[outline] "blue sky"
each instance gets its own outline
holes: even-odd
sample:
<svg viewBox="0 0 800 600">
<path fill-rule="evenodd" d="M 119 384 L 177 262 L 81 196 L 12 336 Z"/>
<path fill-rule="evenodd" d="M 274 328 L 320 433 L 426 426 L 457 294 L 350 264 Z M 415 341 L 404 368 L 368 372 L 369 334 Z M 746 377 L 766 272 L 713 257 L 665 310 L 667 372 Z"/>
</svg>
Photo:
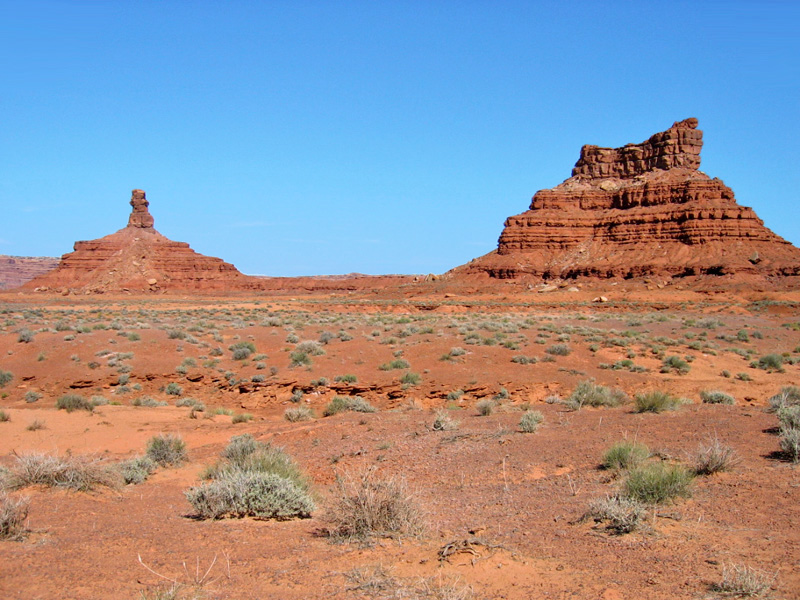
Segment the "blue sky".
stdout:
<svg viewBox="0 0 800 600">
<path fill-rule="evenodd" d="M 752 207 L 772 230 L 800 246 L 800 173 L 797 148 L 800 141 L 800 2 L 678 2 L 332 1 L 56 2 L 0 0 L 0 207 L 0 254 L 57 256 L 70 251 L 75 240 L 97 238 L 122 228 L 127 221 L 131 188 L 145 189 L 160 233 L 235 264 L 244 273 L 284 276 L 355 272 L 378 273 L 440 273 L 494 249 L 505 218 L 527 210 L 532 194 L 567 179 L 583 144 L 614 146 L 641 141 L 681 119 L 698 116 L 705 140 L 701 170 L 732 187 L 740 204 Z"/>
</svg>

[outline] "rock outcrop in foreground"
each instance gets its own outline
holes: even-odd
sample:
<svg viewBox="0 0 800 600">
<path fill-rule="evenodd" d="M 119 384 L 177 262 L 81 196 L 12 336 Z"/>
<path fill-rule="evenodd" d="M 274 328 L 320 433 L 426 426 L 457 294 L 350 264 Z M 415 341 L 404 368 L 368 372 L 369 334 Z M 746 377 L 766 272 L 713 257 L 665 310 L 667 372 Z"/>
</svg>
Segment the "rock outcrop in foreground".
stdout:
<svg viewBox="0 0 800 600">
<path fill-rule="evenodd" d="M 686 119 L 640 144 L 629 144 L 619 149 L 585 145 L 569 179 L 554 188 L 535 193 L 528 211 L 507 219 L 496 250 L 452 271 L 457 274 L 486 274 L 495 278 L 539 277 L 545 279 L 587 277 L 612 278 L 616 277 L 716 275 L 746 273 L 769 275 L 800 275 L 800 250 L 766 228 L 752 209 L 736 204 L 733 191 L 720 180 L 699 172 L 702 131 L 697 129 L 697 119 Z"/>
<path fill-rule="evenodd" d="M 57 268 L 26 283 L 23 288 L 41 291 L 56 290 L 90 293 L 176 290 L 197 291 L 217 291 L 247 288 L 250 279 L 238 271 L 234 266 L 219 259 L 196 253 L 187 243 L 171 241 L 154 229 L 154 222 L 144 190 L 133 190 L 131 202 L 132 210 L 127 227 L 97 240 L 76 242 L 72 253 L 62 256 Z"/>
</svg>

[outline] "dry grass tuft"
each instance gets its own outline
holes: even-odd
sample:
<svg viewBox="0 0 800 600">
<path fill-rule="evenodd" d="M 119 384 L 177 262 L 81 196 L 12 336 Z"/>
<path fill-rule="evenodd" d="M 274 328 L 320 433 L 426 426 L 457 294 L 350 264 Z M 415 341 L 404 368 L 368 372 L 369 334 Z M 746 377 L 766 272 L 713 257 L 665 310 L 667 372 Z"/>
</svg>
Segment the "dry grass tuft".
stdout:
<svg viewBox="0 0 800 600">
<path fill-rule="evenodd" d="M 702 443 L 701 443 L 694 455 L 693 466 L 694 472 L 698 475 L 707 475 L 732 469 L 740 460 L 734 449 L 722 442 L 715 436 Z"/>
<path fill-rule="evenodd" d="M 409 490 L 405 480 L 399 476 L 381 476 L 374 468 L 370 468 L 357 475 L 346 474 L 337 476 L 335 497 L 328 508 L 326 519 L 331 525 L 328 530 L 328 535 L 335 540 L 366 542 L 374 538 L 412 536 L 420 535 L 425 530 L 423 513 L 414 496 Z"/>
<path fill-rule="evenodd" d="M 10 496 L 5 492 L 0 489 L 0 540 L 19 540 L 24 538 L 27 532 L 25 524 L 27 519 L 29 506 L 29 498 L 25 497 L 21 497 L 15 498 Z"/>
<path fill-rule="evenodd" d="M 121 486 L 121 476 L 115 468 L 99 458 L 92 456 L 60 456 L 43 453 L 31 453 L 16 456 L 16 461 L 9 469 L 4 478 L 3 485 L 10 489 L 17 489 L 35 485 L 64 488 L 79 491 L 88 491 L 102 486 L 114 488 Z"/>
<path fill-rule="evenodd" d="M 737 597 L 765 597 L 775 581 L 775 576 L 746 565 L 732 563 L 723 567 L 722 580 L 713 586 L 713 590 L 722 594 Z"/>
</svg>

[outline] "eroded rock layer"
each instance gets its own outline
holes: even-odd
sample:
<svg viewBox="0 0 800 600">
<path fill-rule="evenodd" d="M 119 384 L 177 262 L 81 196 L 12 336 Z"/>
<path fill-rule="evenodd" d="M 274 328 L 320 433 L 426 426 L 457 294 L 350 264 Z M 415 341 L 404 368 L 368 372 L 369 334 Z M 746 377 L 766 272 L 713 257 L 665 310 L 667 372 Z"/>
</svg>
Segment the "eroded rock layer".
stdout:
<svg viewBox="0 0 800 600">
<path fill-rule="evenodd" d="M 771 275 L 800 275 L 800 251 L 765 227 L 752 209 L 737 204 L 732 190 L 722 182 L 699 171 L 702 136 L 695 119 L 686 119 L 640 144 L 630 144 L 616 149 L 585 145 L 571 177 L 556 187 L 535 193 L 528 211 L 507 219 L 496 250 L 455 270 L 467 274 L 484 273 L 497 278 L 513 278 L 528 275 L 544 278 L 603 277 L 634 277 L 650 275 L 686 275 L 748 273 Z"/>
<path fill-rule="evenodd" d="M 27 257 L 0 255 L 0 290 L 15 288 L 32 279 L 56 268 L 59 262 L 59 258 L 49 257 Z"/>
<path fill-rule="evenodd" d="M 250 279 L 241 273 L 232 265 L 218 258 L 206 256 L 193 251 L 187 243 L 171 241 L 153 228 L 154 220 L 148 209 L 149 204 L 143 190 L 133 190 L 131 202 L 132 210 L 127 227 L 100 239 L 75 242 L 74 251 L 62 256 L 57 268 L 28 282 L 23 288 L 43 290 L 68 290 L 87 293 L 97 293 L 121 291 L 204 290 L 248 289 Z"/>
</svg>

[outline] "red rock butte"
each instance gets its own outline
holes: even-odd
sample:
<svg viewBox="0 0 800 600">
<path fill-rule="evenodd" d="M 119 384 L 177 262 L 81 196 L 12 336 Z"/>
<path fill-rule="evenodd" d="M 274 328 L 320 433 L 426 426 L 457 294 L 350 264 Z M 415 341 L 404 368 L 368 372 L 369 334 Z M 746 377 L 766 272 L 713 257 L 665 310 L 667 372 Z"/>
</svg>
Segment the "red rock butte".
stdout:
<svg viewBox="0 0 800 600">
<path fill-rule="evenodd" d="M 87 293 L 97 293 L 121 291 L 164 291 L 170 289 L 193 291 L 213 291 L 248 287 L 249 278 L 241 273 L 232 265 L 218 258 L 206 256 L 193 251 L 187 243 L 172 241 L 156 231 L 145 192 L 137 189 L 132 192 L 131 204 L 132 210 L 127 227 L 97 240 L 75 242 L 74 251 L 61 257 L 57 268 L 26 283 L 23 288 L 41 291 L 64 290 Z"/>
<path fill-rule="evenodd" d="M 613 148 L 584 145 L 571 177 L 556 187 L 535 193 L 528 211 L 507 219 L 496 250 L 450 272 L 454 275 L 479 275 L 503 279 L 531 277 L 546 279 L 587 277 L 626 278 L 655 275 L 675 277 L 748 273 L 769 276 L 800 275 L 800 250 L 766 228 L 751 208 L 737 205 L 733 191 L 717 178 L 711 178 L 699 170 L 703 135 L 695 118 L 678 122 L 642 143 Z"/>
</svg>

